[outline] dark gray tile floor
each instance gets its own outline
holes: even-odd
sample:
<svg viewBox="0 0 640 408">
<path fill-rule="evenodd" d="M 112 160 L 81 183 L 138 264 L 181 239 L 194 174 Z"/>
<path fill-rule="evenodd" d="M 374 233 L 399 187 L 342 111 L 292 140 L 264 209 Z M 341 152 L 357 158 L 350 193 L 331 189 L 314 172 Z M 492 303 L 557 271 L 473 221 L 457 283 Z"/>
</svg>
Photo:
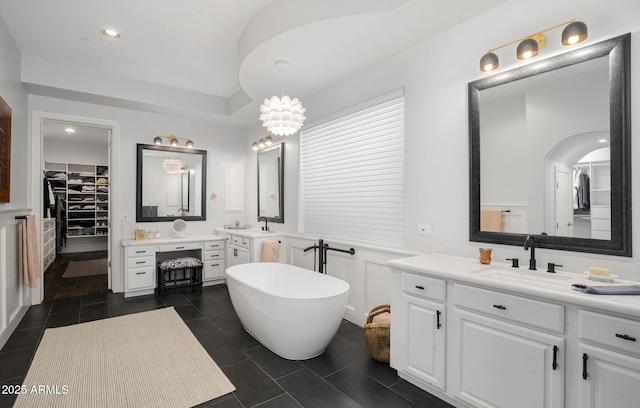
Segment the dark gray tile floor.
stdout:
<svg viewBox="0 0 640 408">
<path fill-rule="evenodd" d="M 76 324 L 88 321 L 173 306 L 203 346 L 237 388 L 235 392 L 199 406 L 216 408 L 259 407 L 263 408 L 314 407 L 418 407 L 443 408 L 449 405 L 399 378 L 394 370 L 386 364 L 375 362 L 369 355 L 363 340 L 362 328 L 346 321 L 342 323 L 336 336 L 325 352 L 318 357 L 303 361 L 292 361 L 281 358 L 269 351 L 244 331 L 234 311 L 225 285 L 202 288 L 201 292 L 189 289 L 171 292 L 163 299 L 153 295 L 125 299 L 121 294 L 106 293 L 50 300 L 30 308 L 17 329 L 0 352 L 0 385 L 21 384 L 45 328 Z M 0 395 L 0 407 L 11 407 L 15 398 L 9 395 Z"/>
</svg>

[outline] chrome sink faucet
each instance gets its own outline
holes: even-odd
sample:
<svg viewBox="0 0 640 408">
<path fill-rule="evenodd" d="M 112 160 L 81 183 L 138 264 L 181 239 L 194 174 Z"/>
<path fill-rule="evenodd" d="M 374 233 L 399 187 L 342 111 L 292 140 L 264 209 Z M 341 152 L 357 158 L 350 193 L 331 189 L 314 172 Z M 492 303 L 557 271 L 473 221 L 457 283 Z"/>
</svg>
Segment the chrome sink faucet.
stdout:
<svg viewBox="0 0 640 408">
<path fill-rule="evenodd" d="M 265 224 L 263 228 L 261 228 L 265 231 L 269 231 L 268 226 L 268 221 L 266 217 L 264 216 L 262 216 L 258 218 L 258 222 L 264 220 Z"/>
<path fill-rule="evenodd" d="M 533 235 L 527 235 L 525 239 L 524 246 L 524 250 L 530 250 L 529 270 L 537 270 L 536 266 L 535 251 L 535 239 Z"/>
</svg>

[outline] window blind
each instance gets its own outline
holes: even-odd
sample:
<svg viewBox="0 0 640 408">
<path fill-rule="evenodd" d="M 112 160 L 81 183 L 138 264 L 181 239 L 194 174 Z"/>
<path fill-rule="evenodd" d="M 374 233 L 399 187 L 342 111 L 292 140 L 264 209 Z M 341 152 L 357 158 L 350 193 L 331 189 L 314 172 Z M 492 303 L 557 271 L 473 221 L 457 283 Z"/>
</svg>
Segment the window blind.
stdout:
<svg viewBox="0 0 640 408">
<path fill-rule="evenodd" d="M 303 131 L 300 137 L 300 228 L 302 232 L 325 236 L 341 237 L 363 241 L 402 245 L 404 241 L 404 94 L 398 92 L 390 98 L 379 98 L 373 105 L 369 104 Z"/>
</svg>

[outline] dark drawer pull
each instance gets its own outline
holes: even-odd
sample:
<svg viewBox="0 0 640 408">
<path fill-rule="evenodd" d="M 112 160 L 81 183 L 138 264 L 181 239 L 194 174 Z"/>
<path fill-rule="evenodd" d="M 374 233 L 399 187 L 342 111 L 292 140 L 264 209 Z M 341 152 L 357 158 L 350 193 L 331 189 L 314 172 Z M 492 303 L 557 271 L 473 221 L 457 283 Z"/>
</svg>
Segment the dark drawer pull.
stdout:
<svg viewBox="0 0 640 408">
<path fill-rule="evenodd" d="M 138 254 L 145 253 L 148 251 L 144 250 L 140 250 L 135 252 Z"/>
<path fill-rule="evenodd" d="M 415 285 L 415 288 L 422 290 L 426 289 L 425 288 L 424 286 L 419 285 Z"/>
<path fill-rule="evenodd" d="M 211 248 L 216 248 L 220 246 L 221 245 L 215 244 L 217 245 L 211 245 Z"/>
<path fill-rule="evenodd" d="M 136 272 L 136 275 L 139 275 L 146 274 L 146 272 Z"/>
<path fill-rule="evenodd" d="M 144 264 L 147 262 L 145 261 L 137 261 L 136 264 Z"/>
<path fill-rule="evenodd" d="M 438 309 L 437 314 L 437 329 L 440 329 L 442 325 L 441 326 L 440 319 L 441 313 Z"/>
<path fill-rule="evenodd" d="M 582 376 L 583 380 L 587 380 L 588 377 L 587 366 L 588 355 L 585 353 L 583 353 L 583 369 Z"/>
<path fill-rule="evenodd" d="M 183 246 L 179 246 L 181 247 L 176 247 L 176 249 L 182 249 L 186 248 Z"/>
<path fill-rule="evenodd" d="M 635 337 L 632 337 L 628 335 L 624 334 L 617 334 L 616 332 L 615 336 L 624 340 L 635 342 L 637 341 Z"/>
<path fill-rule="evenodd" d="M 501 310 L 506 310 L 506 307 L 502 305 L 496 304 L 494 304 L 493 307 Z"/>
<path fill-rule="evenodd" d="M 553 359 L 552 368 L 553 370 L 557 370 L 558 366 L 557 359 L 557 355 L 559 350 L 558 346 L 553 345 Z"/>
<path fill-rule="evenodd" d="M 211 264 L 212 267 L 219 266 L 219 264 L 217 263 L 215 264 Z"/>
</svg>

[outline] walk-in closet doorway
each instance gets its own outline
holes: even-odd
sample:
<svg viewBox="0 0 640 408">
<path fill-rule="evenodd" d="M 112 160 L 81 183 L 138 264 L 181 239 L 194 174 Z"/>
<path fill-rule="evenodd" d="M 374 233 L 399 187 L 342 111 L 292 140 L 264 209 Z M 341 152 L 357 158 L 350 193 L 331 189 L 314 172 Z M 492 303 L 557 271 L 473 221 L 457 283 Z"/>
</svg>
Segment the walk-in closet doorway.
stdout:
<svg viewBox="0 0 640 408">
<path fill-rule="evenodd" d="M 39 164 L 38 169 L 34 166 L 34 186 L 39 186 L 33 195 L 34 211 L 41 221 L 40 232 L 41 263 L 43 275 L 34 289 L 34 303 L 61 297 L 83 296 L 105 292 L 120 284 L 118 279 L 114 279 L 114 259 L 118 259 L 117 241 L 112 238 L 120 234 L 115 216 L 120 211 L 115 207 L 117 178 L 115 154 L 119 132 L 119 122 L 43 112 L 34 112 L 33 122 L 34 140 L 34 156 L 39 152 L 34 162 Z"/>
</svg>

